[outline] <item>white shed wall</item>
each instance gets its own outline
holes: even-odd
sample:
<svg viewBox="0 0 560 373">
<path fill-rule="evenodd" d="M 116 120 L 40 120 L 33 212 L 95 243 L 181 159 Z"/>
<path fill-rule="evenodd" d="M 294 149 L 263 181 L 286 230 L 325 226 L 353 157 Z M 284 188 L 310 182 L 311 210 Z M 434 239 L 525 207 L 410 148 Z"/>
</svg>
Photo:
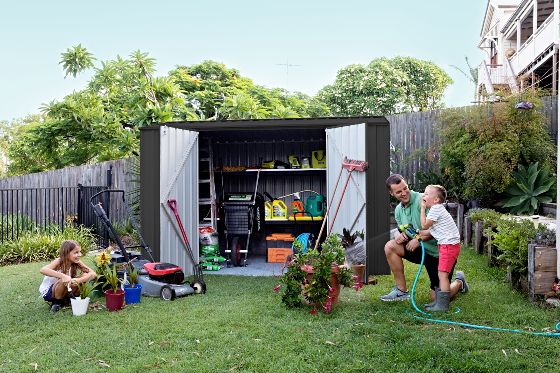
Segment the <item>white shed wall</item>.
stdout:
<svg viewBox="0 0 560 373">
<path fill-rule="evenodd" d="M 191 274 L 193 265 L 182 242 L 182 238 L 174 215 L 167 204 L 167 199 L 176 199 L 178 211 L 187 235 L 195 260 L 198 261 L 198 147 L 198 133 L 196 132 L 162 126 L 160 138 L 161 151 L 160 160 L 160 240 L 160 260 L 182 266 L 186 275 Z"/>
<path fill-rule="evenodd" d="M 366 124 L 361 124 L 351 125 L 327 130 L 327 186 L 328 198 L 331 198 L 341 168 L 342 162 L 345 156 L 350 159 L 362 161 L 366 159 Z M 333 227 L 332 232 L 342 234 L 342 228 L 350 229 L 352 224 L 356 221 L 353 231 L 366 229 L 366 210 L 365 206 L 366 200 L 366 183 L 365 172 L 353 172 L 345 193 L 337 216 Z M 334 216 L 336 209 L 341 197 L 345 182 L 348 176 L 348 170 L 343 170 L 332 204 L 328 217 L 328 226 L 332 225 L 331 221 Z"/>
</svg>

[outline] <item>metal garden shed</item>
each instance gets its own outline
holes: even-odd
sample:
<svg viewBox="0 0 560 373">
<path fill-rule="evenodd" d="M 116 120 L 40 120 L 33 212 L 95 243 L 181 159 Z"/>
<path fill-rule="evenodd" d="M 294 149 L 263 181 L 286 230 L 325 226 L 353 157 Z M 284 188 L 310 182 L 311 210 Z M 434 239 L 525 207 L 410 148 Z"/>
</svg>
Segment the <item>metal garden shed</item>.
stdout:
<svg viewBox="0 0 560 373">
<path fill-rule="evenodd" d="M 217 165 L 232 167 L 247 165 L 258 165 L 249 170 L 217 174 L 212 172 L 212 181 L 224 190 L 251 191 L 255 189 L 256 169 L 267 159 L 287 159 L 289 154 L 308 154 L 317 149 L 324 149 L 326 156 L 326 168 L 302 170 L 261 170 L 257 190 L 278 196 L 299 190 L 312 189 L 330 198 L 338 177 L 344 157 L 369 162 L 369 170 L 364 173 L 353 172 L 332 232 L 341 233 L 343 227 L 364 230 L 367 253 L 367 274 L 390 274 L 384 251 L 384 245 L 389 238 L 389 197 L 384 182 L 390 171 L 390 139 L 389 122 L 383 117 L 347 117 L 340 118 L 283 119 L 176 122 L 142 128 L 140 150 L 142 231 L 157 260 L 179 264 L 189 273 L 192 266 L 180 241 L 174 219 L 165 202 L 170 198 L 178 200 L 178 209 L 195 255 L 198 260 L 198 228 L 204 217 L 204 204 L 210 204 L 202 194 L 208 193 L 204 182 L 209 180 L 206 160 L 211 160 L 210 164 L 213 170 Z M 338 202 L 342 188 L 339 184 L 333 201 Z M 262 254 L 262 247 L 256 247 L 254 252 Z M 343 171 L 341 185 L 346 178 L 346 170 Z"/>
</svg>

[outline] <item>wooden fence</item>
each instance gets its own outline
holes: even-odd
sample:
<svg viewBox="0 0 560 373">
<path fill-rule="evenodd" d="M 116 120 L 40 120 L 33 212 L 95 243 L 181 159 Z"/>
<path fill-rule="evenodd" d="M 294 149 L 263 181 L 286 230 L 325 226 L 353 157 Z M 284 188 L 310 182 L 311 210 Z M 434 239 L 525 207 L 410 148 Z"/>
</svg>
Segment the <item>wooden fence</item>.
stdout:
<svg viewBox="0 0 560 373">
<path fill-rule="evenodd" d="M 412 183 L 417 181 L 415 176 L 418 171 L 427 171 L 431 161 L 437 161 L 437 152 L 433 153 L 433 159 L 426 155 L 426 151 L 432 147 L 437 151 L 437 134 L 436 125 L 441 111 L 435 110 L 436 111 L 407 113 L 387 116 L 390 126 L 391 154 L 391 172 L 401 174 L 407 180 Z M 542 98 L 543 104 L 542 111 L 546 119 L 552 142 L 557 143 L 558 131 L 558 96 L 550 96 Z"/>
<path fill-rule="evenodd" d="M 78 184 L 85 186 L 109 186 L 113 189 L 122 189 L 129 194 L 138 188 L 138 184 L 133 180 L 137 177 L 132 173 L 134 161 L 132 157 L 95 164 L 88 164 L 84 165 L 8 178 L 0 180 L 0 192 L 5 191 L 39 189 L 48 191 L 48 198 L 37 199 L 38 205 L 33 208 L 42 211 L 46 210 L 50 200 L 55 200 L 56 196 L 50 197 L 52 193 L 58 193 L 55 188 L 75 189 L 76 196 Z M 127 216 L 125 209 L 116 198 L 112 198 L 111 205 L 108 211 L 112 221 L 123 221 Z M 28 203 L 26 199 L 27 193 L 15 193 L 15 199 L 10 200 L 10 210 L 12 205 L 25 207 Z M 65 215 L 78 215 L 78 205 L 73 196 L 65 209 Z"/>
</svg>

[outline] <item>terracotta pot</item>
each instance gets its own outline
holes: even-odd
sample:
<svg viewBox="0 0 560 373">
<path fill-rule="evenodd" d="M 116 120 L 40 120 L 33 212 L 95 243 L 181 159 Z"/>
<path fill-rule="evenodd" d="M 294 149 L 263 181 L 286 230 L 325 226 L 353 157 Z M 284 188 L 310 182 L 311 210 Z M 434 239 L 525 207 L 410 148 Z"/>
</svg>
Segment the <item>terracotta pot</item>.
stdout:
<svg viewBox="0 0 560 373">
<path fill-rule="evenodd" d="M 355 276 L 357 276 L 359 281 L 364 282 L 365 272 L 366 265 L 364 264 L 355 264 L 357 265 L 352 265 L 352 271 Z"/>
<path fill-rule="evenodd" d="M 338 302 L 341 288 L 341 285 L 336 274 L 339 272 L 339 267 L 333 265 L 331 268 L 330 286 L 333 288 L 333 293 L 331 294 L 332 300 L 333 305 Z M 311 282 L 314 272 L 312 266 L 306 265 L 308 266 L 302 266 L 302 270 L 307 273 L 306 277 L 309 282 Z M 308 303 L 314 306 L 319 306 L 318 304 Z"/>
<path fill-rule="evenodd" d="M 111 289 L 105 291 L 106 301 L 106 306 L 108 311 L 117 311 L 122 309 L 124 304 L 124 291 L 121 289 L 119 289 L 115 292 Z"/>
</svg>

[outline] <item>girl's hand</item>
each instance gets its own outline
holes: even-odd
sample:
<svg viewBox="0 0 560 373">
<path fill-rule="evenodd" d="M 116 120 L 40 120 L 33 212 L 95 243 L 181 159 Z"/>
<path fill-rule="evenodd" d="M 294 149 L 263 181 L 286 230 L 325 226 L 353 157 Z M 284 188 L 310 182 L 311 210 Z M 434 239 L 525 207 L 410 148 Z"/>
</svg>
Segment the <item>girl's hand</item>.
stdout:
<svg viewBox="0 0 560 373">
<path fill-rule="evenodd" d="M 62 274 L 61 281 L 65 284 L 70 284 L 72 282 L 72 278 L 69 276 L 65 274 Z"/>
</svg>

